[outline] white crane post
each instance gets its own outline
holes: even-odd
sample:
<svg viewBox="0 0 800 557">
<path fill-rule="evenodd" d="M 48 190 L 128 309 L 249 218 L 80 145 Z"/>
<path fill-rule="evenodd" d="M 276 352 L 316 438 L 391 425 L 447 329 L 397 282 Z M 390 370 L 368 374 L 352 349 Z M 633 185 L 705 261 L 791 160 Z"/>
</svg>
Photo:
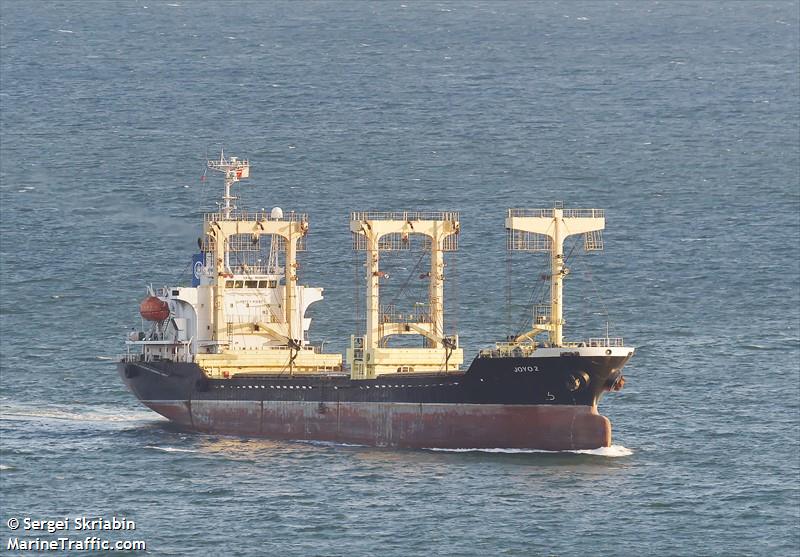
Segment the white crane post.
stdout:
<svg viewBox="0 0 800 557">
<path fill-rule="evenodd" d="M 439 220 L 432 220 L 428 229 L 422 232 L 431 238 L 431 260 L 429 290 L 429 301 L 431 316 L 432 333 L 435 337 L 440 338 L 444 337 L 444 285 L 445 273 L 444 252 L 447 248 L 446 243 L 449 236 L 459 233 L 460 229 L 459 213 L 443 213 Z M 442 348 L 442 343 L 438 340 L 429 339 L 433 348 Z"/>
<path fill-rule="evenodd" d="M 567 272 L 564 265 L 563 244 L 566 238 L 573 235 L 605 229 L 604 211 L 599 209 L 570 209 L 554 208 L 529 210 L 511 209 L 504 225 L 508 229 L 543 235 L 551 239 L 550 251 L 551 257 L 551 292 L 550 341 L 552 345 L 560 347 L 563 343 L 563 279 Z"/>
<path fill-rule="evenodd" d="M 366 269 L 367 298 L 366 303 L 366 331 L 365 348 L 372 349 L 377 347 L 380 341 L 379 324 L 380 302 L 380 281 L 379 258 L 379 236 L 371 231 L 365 231 L 367 244 L 366 257 L 367 262 Z"/>
<path fill-rule="evenodd" d="M 284 299 L 284 310 L 287 334 L 290 341 L 297 341 L 294 329 L 294 319 L 296 304 L 296 294 L 297 272 L 296 251 L 298 238 L 295 232 L 295 222 L 290 222 L 288 228 L 288 234 L 285 238 L 286 247 L 284 277 L 285 294 Z"/>
<path fill-rule="evenodd" d="M 431 322 L 432 332 L 434 336 L 439 337 L 443 335 L 444 324 L 443 307 L 444 285 L 444 261 L 442 247 L 442 241 L 444 236 L 440 230 L 435 228 L 431 234 L 431 252 L 429 288 L 429 302 L 431 317 Z M 428 339 L 429 346 L 433 348 L 440 348 L 441 344 L 438 340 Z"/>
<path fill-rule="evenodd" d="M 551 322 L 553 326 L 551 333 L 551 343 L 556 346 L 561 346 L 563 342 L 563 306 L 562 302 L 563 290 L 563 278 L 565 273 L 563 243 L 566 236 L 563 224 L 563 210 L 553 208 L 553 217 L 552 243 L 551 254 Z"/>
<path fill-rule="evenodd" d="M 213 298 L 213 332 L 212 339 L 218 343 L 222 342 L 226 335 L 226 324 L 224 306 L 225 282 L 226 278 L 225 273 L 225 257 L 226 255 L 225 244 L 228 239 L 220 227 L 213 227 L 209 226 L 208 231 L 212 233 L 214 238 L 214 263 Z"/>
<path fill-rule="evenodd" d="M 366 253 L 365 275 L 366 289 L 366 335 L 364 347 L 365 351 L 377 347 L 380 340 L 379 327 L 379 294 L 380 286 L 379 255 L 379 241 L 384 232 L 379 231 L 375 221 L 368 220 L 366 214 L 354 213 L 351 216 L 350 227 L 351 233 L 357 238 L 362 238 L 357 243 L 359 247 L 354 249 L 364 249 Z"/>
</svg>

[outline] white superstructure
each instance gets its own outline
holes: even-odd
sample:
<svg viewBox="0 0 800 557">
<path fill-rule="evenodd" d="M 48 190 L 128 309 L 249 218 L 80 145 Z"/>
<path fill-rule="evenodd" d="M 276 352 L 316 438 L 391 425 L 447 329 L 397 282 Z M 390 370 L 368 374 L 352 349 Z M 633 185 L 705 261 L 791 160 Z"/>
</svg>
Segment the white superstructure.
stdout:
<svg viewBox="0 0 800 557">
<path fill-rule="evenodd" d="M 221 155 L 219 160 L 208 161 L 208 167 L 225 174 L 225 188 L 220 211 L 204 215 L 201 257 L 196 257 L 193 269 L 196 283 L 190 287 L 165 287 L 150 294 L 163 304 L 166 318 L 153 321 L 150 331 L 133 334 L 128 346 L 140 346 L 146 358 L 197 362 L 211 376 L 229 376 L 246 373 L 252 374 L 297 373 L 341 370 L 341 354 L 324 354 L 309 343 L 308 332 L 312 320 L 304 315 L 311 304 L 323 299 L 323 289 L 299 285 L 297 274 L 297 252 L 303 249 L 308 223 L 306 215 L 292 212 L 285 215 L 282 210 L 248 212 L 237 210 L 230 186 L 250 175 L 249 161 Z"/>
</svg>

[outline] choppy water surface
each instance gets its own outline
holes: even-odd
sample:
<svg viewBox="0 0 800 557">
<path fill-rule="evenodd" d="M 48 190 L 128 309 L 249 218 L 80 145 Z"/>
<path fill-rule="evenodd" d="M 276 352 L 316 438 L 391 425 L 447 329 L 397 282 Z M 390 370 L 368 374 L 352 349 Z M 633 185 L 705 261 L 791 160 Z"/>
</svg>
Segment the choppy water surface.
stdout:
<svg viewBox="0 0 800 557">
<path fill-rule="evenodd" d="M 800 270 L 798 7 L 796 2 L 407 3 L 4 2 L 0 3 L 0 212 L 0 357 L 0 470 L 2 543 L 7 543 L 7 517 L 128 516 L 152 554 L 285 555 L 797 555 L 800 514 L 799 338 Z M 326 288 L 326 300 L 313 310 L 314 336 L 341 351 L 354 327 L 354 269 L 346 223 L 350 210 L 425 208 L 462 211 L 461 251 L 451 263 L 450 307 L 468 355 L 517 328 L 542 258 L 514 255 L 515 306 L 506 309 L 503 211 L 511 206 L 549 206 L 554 200 L 607 210 L 606 253 L 576 258 L 567 291 L 568 329 L 574 336 L 598 336 L 610 311 L 612 332 L 638 348 L 623 393 L 607 395 L 600 408 L 614 423 L 614 448 L 586 453 L 406 451 L 186 435 L 137 404 L 115 375 L 113 360 L 135 318 L 143 287 L 185 281 L 203 210 L 214 207 L 219 182 L 200 182 L 205 151 L 221 145 L 253 162 L 253 178 L 239 187 L 243 205 L 308 211 L 312 228 L 303 262 L 303 281 Z"/>
</svg>

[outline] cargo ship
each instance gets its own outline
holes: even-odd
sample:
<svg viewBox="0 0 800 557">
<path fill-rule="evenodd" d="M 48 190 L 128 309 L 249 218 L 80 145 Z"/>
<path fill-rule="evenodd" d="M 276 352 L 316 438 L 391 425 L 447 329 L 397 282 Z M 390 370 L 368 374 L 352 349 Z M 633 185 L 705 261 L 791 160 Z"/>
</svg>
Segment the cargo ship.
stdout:
<svg viewBox="0 0 800 557">
<path fill-rule="evenodd" d="M 410 211 L 354 212 L 349 217 L 354 249 L 364 253 L 364 333 L 351 335 L 346 354 L 327 353 L 310 340 L 311 319 L 305 315 L 310 305 L 323 300 L 323 289 L 298 284 L 298 252 L 303 251 L 310 224 L 306 214 L 275 209 L 250 212 L 238 209 L 231 187 L 250 176 L 250 161 L 221 155 L 207 162 L 207 168 L 224 175 L 224 192 L 218 210 L 204 215 L 200 252 L 193 256 L 192 285 L 150 289 L 139 307 L 143 327 L 130 333 L 117 371 L 129 389 L 143 404 L 187 430 L 207 433 L 406 448 L 580 450 L 611 445 L 611 424 L 596 408 L 604 393 L 623 388 L 622 368 L 635 352 L 619 338 L 602 337 L 567 342 L 563 335 L 563 283 L 567 273 L 563 243 L 568 236 L 582 235 L 585 250 L 601 250 L 604 210 L 567 208 L 509 209 L 505 219 L 508 250 L 549 253 L 550 301 L 531 308 L 531 328 L 478 351 L 467 367 L 457 334 L 445 334 L 444 312 L 445 253 L 456 250 L 461 227 L 459 212 Z M 406 248 L 414 242 L 423 246 L 429 259 L 427 301 L 406 314 L 381 303 L 381 252 Z"/>
</svg>

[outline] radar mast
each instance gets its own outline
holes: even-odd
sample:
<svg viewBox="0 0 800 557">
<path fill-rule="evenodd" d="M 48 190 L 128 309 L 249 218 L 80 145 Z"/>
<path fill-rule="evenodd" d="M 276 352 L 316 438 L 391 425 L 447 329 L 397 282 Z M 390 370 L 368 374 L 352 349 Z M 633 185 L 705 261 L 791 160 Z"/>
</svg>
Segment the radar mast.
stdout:
<svg viewBox="0 0 800 557">
<path fill-rule="evenodd" d="M 231 203 L 239 198 L 231 194 L 231 188 L 234 183 L 244 179 L 249 178 L 250 170 L 249 162 L 247 159 L 241 160 L 234 156 L 226 159 L 224 155 L 224 149 L 222 149 L 219 160 L 207 160 L 207 167 L 212 170 L 224 173 L 224 189 L 223 204 L 221 208 L 222 215 L 225 220 L 230 220 L 232 211 L 237 207 Z"/>
</svg>

